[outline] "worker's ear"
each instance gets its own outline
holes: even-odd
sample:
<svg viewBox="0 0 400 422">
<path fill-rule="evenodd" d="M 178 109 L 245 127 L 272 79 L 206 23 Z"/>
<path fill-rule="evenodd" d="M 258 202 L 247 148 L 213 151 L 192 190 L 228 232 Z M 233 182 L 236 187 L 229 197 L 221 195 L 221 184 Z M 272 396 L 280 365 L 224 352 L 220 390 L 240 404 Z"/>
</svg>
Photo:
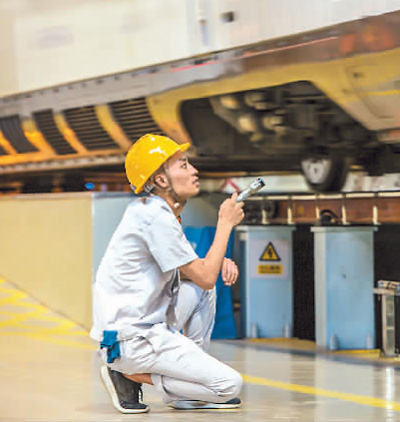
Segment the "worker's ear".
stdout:
<svg viewBox="0 0 400 422">
<path fill-rule="evenodd" d="M 164 173 L 159 173 L 154 176 L 154 181 L 156 185 L 164 189 L 168 187 L 169 186 L 167 177 L 166 176 Z"/>
</svg>

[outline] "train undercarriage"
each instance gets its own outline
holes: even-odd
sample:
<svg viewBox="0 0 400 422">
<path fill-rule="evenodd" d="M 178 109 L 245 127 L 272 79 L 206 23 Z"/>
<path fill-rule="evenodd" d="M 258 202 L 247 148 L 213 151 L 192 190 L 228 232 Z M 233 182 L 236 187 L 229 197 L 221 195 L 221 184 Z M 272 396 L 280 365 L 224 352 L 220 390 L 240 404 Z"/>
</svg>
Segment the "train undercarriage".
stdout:
<svg viewBox="0 0 400 422">
<path fill-rule="evenodd" d="M 400 57 L 400 12 L 345 23 L 334 27 L 177 61 L 66 84 L 37 91 L 0 98 L 0 191 L 19 191 L 80 190 L 92 179 L 123 179 L 125 154 L 134 141 L 146 133 L 166 134 L 179 142 L 192 142 L 191 160 L 203 176 L 220 178 L 229 175 L 249 175 L 263 173 L 302 172 L 311 191 L 319 192 L 337 192 L 343 187 L 348 171 L 363 171 L 370 175 L 400 172 L 400 103 L 399 99 L 400 75 L 398 68 Z"/>
</svg>

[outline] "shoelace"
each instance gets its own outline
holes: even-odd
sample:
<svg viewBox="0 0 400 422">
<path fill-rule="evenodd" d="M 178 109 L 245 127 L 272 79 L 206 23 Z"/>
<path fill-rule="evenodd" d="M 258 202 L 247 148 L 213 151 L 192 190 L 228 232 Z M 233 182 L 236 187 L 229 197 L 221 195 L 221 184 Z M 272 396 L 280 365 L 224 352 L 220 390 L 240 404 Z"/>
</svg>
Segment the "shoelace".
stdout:
<svg viewBox="0 0 400 422">
<path fill-rule="evenodd" d="M 135 397 L 138 401 L 143 401 L 143 392 L 141 384 L 136 385 L 133 390 Z"/>
</svg>

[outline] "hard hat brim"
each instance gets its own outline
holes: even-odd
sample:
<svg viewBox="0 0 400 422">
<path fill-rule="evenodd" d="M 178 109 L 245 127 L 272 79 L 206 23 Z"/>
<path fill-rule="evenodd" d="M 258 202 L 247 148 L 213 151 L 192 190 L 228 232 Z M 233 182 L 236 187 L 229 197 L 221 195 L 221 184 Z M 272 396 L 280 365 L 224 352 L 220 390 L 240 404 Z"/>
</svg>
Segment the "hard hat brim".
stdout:
<svg viewBox="0 0 400 422">
<path fill-rule="evenodd" d="M 185 144 L 181 144 L 179 145 L 179 149 L 181 152 L 185 152 L 191 145 L 190 143 L 183 143 Z"/>
</svg>

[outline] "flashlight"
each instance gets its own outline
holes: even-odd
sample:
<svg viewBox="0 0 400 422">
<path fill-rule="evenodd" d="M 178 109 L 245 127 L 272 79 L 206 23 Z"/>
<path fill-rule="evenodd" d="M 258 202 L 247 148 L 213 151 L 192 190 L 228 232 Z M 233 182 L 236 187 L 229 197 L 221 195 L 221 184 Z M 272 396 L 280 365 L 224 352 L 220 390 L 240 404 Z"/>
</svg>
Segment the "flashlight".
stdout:
<svg viewBox="0 0 400 422">
<path fill-rule="evenodd" d="M 239 202 L 243 201 L 249 196 L 257 192 L 265 186 L 265 182 L 262 178 L 258 178 L 252 182 L 249 186 L 249 187 L 244 190 L 239 194 L 237 198 L 237 202 Z"/>
</svg>

